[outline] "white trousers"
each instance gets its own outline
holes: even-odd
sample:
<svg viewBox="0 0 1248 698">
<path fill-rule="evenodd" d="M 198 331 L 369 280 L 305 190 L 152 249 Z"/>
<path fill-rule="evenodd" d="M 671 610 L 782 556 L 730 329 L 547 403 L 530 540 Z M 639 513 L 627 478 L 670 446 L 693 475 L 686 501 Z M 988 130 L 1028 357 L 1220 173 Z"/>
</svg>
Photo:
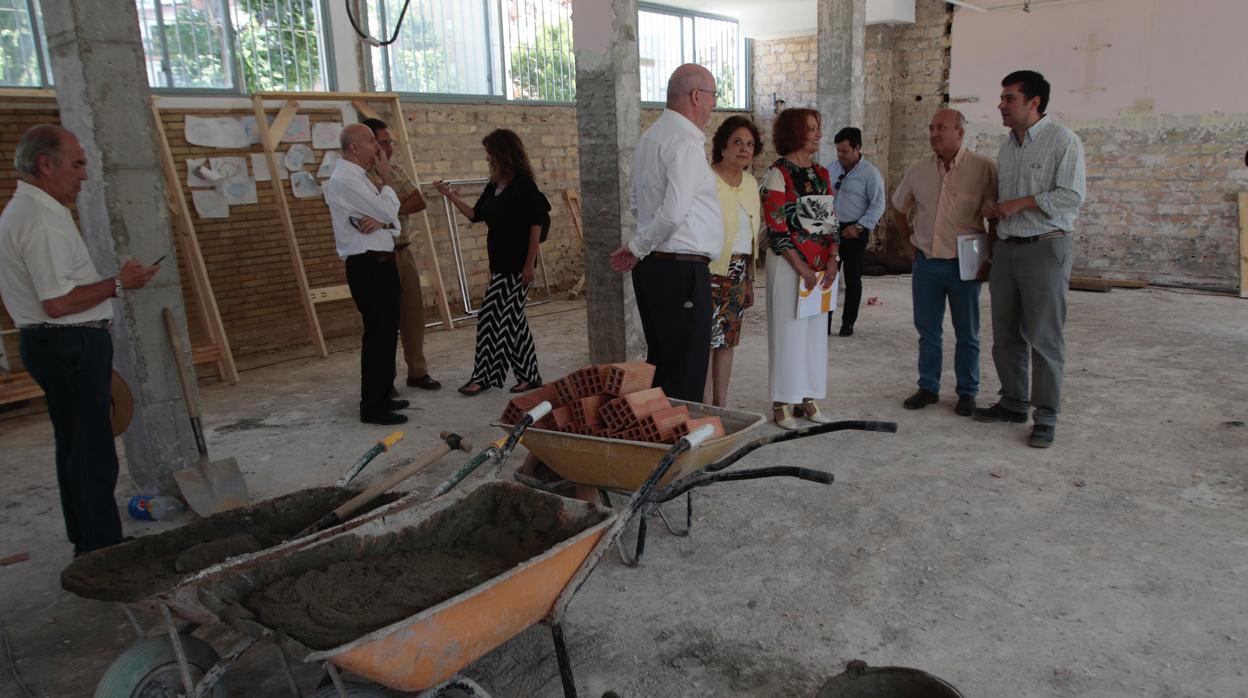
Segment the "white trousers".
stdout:
<svg viewBox="0 0 1248 698">
<path fill-rule="evenodd" d="M 773 402 L 796 404 L 807 398 L 823 400 L 827 392 L 827 315 L 823 314 L 796 320 L 798 274 L 784 258 L 774 255 L 768 258 L 766 266 L 767 280 L 769 376 L 769 391 Z"/>
</svg>

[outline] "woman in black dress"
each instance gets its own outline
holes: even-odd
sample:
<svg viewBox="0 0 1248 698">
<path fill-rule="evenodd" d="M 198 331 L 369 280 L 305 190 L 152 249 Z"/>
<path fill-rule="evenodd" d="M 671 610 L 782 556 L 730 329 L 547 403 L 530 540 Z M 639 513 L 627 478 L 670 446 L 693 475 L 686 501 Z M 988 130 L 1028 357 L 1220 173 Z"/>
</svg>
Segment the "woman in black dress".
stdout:
<svg viewBox="0 0 1248 698">
<path fill-rule="evenodd" d="M 458 392 L 473 397 L 489 387 L 503 387 L 509 365 L 518 380 L 511 393 L 523 392 L 542 385 L 532 336 L 524 312 L 528 288 L 534 279 L 542 227 L 548 220 L 548 203 L 536 185 L 530 163 L 520 138 L 512 130 L 498 129 L 483 138 L 491 178 L 474 206 L 468 206 L 455 190 L 442 181 L 432 183 L 470 222 L 486 222 L 490 279 L 478 318 L 475 360 L 472 377 Z"/>
</svg>

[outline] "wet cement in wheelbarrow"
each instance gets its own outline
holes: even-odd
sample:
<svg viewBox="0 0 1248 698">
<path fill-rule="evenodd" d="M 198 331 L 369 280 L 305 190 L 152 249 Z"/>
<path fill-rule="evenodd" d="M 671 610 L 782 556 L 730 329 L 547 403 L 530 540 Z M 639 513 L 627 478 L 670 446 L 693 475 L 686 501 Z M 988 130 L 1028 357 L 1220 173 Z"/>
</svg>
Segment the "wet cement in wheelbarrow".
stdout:
<svg viewBox="0 0 1248 698">
<path fill-rule="evenodd" d="M 135 602 L 168 590 L 195 572 L 238 555 L 261 550 L 283 542 L 355 495 L 357 491 L 336 487 L 324 487 L 304 490 L 192 521 L 176 529 L 134 540 L 80 557 L 62 571 L 62 587 L 82 597 L 108 601 Z M 399 499 L 403 493 L 387 493 L 363 508 L 356 516 Z"/>
<path fill-rule="evenodd" d="M 500 496 L 501 492 L 478 490 L 454 507 L 437 513 L 425 522 L 393 533 L 369 538 L 347 536 L 317 550 L 307 550 L 308 563 L 298 563 L 301 570 L 279 578 L 246 597 L 244 604 L 264 626 L 281 630 L 312 649 L 328 650 L 407 618 L 492 579 L 602 520 L 608 514 L 591 510 L 584 513 L 570 512 L 561 499 L 547 496 Z"/>
</svg>

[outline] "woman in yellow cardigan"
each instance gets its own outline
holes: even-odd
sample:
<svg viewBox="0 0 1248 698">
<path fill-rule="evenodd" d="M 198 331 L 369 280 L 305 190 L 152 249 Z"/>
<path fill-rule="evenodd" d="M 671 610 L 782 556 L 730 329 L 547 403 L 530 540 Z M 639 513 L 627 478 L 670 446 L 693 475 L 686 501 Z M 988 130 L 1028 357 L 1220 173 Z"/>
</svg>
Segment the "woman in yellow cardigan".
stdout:
<svg viewBox="0 0 1248 698">
<path fill-rule="evenodd" d="M 713 308 L 711 354 L 703 402 L 722 407 L 726 405 L 734 348 L 739 342 L 743 312 L 754 303 L 753 283 L 756 236 L 760 226 L 760 199 L 757 181 L 747 170 L 762 149 L 761 135 L 754 123 L 746 117 L 732 115 L 722 123 L 712 139 L 712 169 L 715 173 L 724 229 L 724 243 L 720 256 L 710 265 Z"/>
</svg>

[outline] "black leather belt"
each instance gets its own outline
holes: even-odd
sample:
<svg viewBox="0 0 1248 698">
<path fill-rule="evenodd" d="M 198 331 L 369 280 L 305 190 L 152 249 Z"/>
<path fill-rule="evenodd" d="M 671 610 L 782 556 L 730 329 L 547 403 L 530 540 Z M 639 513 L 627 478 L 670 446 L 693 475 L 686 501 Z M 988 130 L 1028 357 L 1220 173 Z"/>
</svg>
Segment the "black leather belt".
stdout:
<svg viewBox="0 0 1248 698">
<path fill-rule="evenodd" d="M 349 256 L 348 261 L 352 259 L 368 259 L 366 260 L 382 263 L 392 261 L 395 256 L 394 252 L 388 251 L 369 251 Z"/>
<path fill-rule="evenodd" d="M 1008 237 L 1003 239 L 1004 242 L 1015 244 L 1024 244 L 1033 243 L 1041 240 L 1062 237 L 1069 234 L 1065 231 L 1058 230 L 1027 237 Z"/>
<path fill-rule="evenodd" d="M 706 256 L 693 254 L 675 253 L 656 251 L 649 253 L 649 256 L 659 259 L 707 264 L 710 264 L 710 258 Z"/>
<path fill-rule="evenodd" d="M 27 330 L 60 329 L 71 328 L 80 328 L 101 329 L 107 331 L 111 329 L 111 320 L 105 319 L 72 323 L 37 323 L 18 326 L 19 330 Z"/>
</svg>

